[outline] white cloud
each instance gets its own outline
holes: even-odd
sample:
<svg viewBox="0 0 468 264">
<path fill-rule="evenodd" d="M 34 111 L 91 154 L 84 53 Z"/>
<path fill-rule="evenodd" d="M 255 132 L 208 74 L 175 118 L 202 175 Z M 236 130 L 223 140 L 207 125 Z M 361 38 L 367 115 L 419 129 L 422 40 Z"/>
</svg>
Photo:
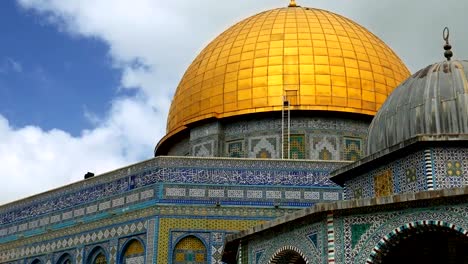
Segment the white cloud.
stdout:
<svg viewBox="0 0 468 264">
<path fill-rule="evenodd" d="M 14 129 L 0 114 L 0 159 L 2 179 L 8 177 L 9 185 L 8 190 L 0 195 L 0 203 L 80 179 L 87 170 L 101 173 L 151 156 L 155 144 L 164 133 L 166 117 L 172 95 L 183 72 L 199 51 L 212 39 L 228 27 L 246 17 L 268 9 L 285 6 L 288 0 L 243 0 L 231 1 L 209 0 L 196 1 L 190 0 L 86 0 L 74 1 L 52 0 L 17 0 L 21 8 L 37 13 L 42 20 L 54 26 L 59 30 L 77 37 L 96 38 L 106 43 L 115 68 L 122 70 L 121 89 L 136 89 L 135 97 L 114 98 L 112 106 L 104 117 L 97 117 L 91 113 L 83 112 L 90 120 L 99 121 L 93 129 L 84 131 L 77 138 L 59 129 L 48 131 L 32 126 Z M 449 0 L 442 4 L 438 1 L 416 0 L 412 1 L 400 0 L 362 0 L 358 1 L 298 0 L 298 4 L 331 10 L 351 18 L 369 28 L 395 49 L 410 66 L 413 71 L 442 58 L 441 31 L 445 25 L 451 25 L 454 48 L 466 46 L 467 41 L 464 30 L 465 12 L 468 2 Z M 468 57 L 460 51 L 456 57 Z"/>
<path fill-rule="evenodd" d="M 15 72 L 20 73 L 22 72 L 22 67 L 21 63 L 11 58 L 9 58 L 7 59 L 11 66 L 11 67 Z"/>
<path fill-rule="evenodd" d="M 115 101 L 105 121 L 92 130 L 85 130 L 79 137 L 74 137 L 64 131 L 56 129 L 45 131 L 38 127 L 30 126 L 19 128 L 12 127 L 6 119 L 0 115 L 0 159 L 2 166 L 1 176 L 4 181 L 8 183 L 8 188 L 4 188 L 0 197 L 0 201 L 4 202 L 75 181 L 80 180 L 87 171 L 102 173 L 142 159 L 142 157 L 149 157 L 156 140 L 155 135 L 159 133 L 155 129 L 163 117 L 154 112 L 154 109 L 143 100 L 136 98 L 122 98 Z"/>
<path fill-rule="evenodd" d="M 4 73 L 3 74 L 14 72 L 15 73 L 21 73 L 23 70 L 22 64 L 18 61 L 12 58 L 8 57 L 3 60 L 3 61 L 0 65 L 0 73 Z"/>
</svg>

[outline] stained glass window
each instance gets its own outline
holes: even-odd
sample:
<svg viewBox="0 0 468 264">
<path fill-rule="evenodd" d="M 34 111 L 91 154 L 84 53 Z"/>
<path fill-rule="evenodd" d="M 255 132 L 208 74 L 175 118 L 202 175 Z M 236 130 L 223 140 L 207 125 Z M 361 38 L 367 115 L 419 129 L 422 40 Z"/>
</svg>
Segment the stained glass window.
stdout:
<svg viewBox="0 0 468 264">
<path fill-rule="evenodd" d="M 362 140 L 358 138 L 345 138 L 344 141 L 344 154 L 345 160 L 355 161 L 359 160 L 362 156 Z"/>
<path fill-rule="evenodd" d="M 242 141 L 237 141 L 235 142 L 229 142 L 227 145 L 228 157 L 231 157 L 240 158 L 244 157 L 244 154 Z"/>
<path fill-rule="evenodd" d="M 291 135 L 289 144 L 290 148 L 290 159 L 305 159 L 305 139 L 304 135 Z"/>
</svg>

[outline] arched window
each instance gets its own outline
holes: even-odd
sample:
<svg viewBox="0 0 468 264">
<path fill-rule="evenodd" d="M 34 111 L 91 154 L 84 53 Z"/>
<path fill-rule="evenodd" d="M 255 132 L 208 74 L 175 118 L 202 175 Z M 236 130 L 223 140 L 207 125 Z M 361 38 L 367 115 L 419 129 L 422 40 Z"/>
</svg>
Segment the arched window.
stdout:
<svg viewBox="0 0 468 264">
<path fill-rule="evenodd" d="M 71 264 L 73 263 L 72 260 L 71 256 L 67 253 L 66 253 L 62 255 L 57 262 L 57 264 Z"/>
<path fill-rule="evenodd" d="M 122 254 L 121 261 L 122 264 L 133 263 L 144 263 L 144 254 L 145 252 L 143 244 L 138 240 L 137 239 L 133 239 L 126 244 Z"/>
<path fill-rule="evenodd" d="M 95 247 L 97 248 L 93 249 L 91 253 L 87 259 L 87 262 L 85 263 L 92 264 L 106 264 L 108 263 L 106 255 L 104 250 L 100 247 Z"/>
<path fill-rule="evenodd" d="M 42 261 L 38 259 L 35 259 L 35 260 L 30 263 L 32 264 L 42 264 Z"/>
<path fill-rule="evenodd" d="M 174 249 L 173 256 L 173 264 L 203 264 L 207 263 L 207 251 L 205 246 L 201 240 L 194 236 L 189 236 L 184 238 L 178 242 Z"/>
</svg>

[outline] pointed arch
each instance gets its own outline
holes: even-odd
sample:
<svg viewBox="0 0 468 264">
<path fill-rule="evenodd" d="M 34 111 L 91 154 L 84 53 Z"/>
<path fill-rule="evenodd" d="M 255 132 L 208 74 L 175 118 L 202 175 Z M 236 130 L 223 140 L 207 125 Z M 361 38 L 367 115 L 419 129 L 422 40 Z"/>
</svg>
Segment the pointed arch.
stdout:
<svg viewBox="0 0 468 264">
<path fill-rule="evenodd" d="M 381 263 L 383 256 L 387 255 L 392 248 L 395 244 L 401 243 L 401 240 L 405 239 L 414 235 L 429 231 L 451 232 L 468 239 L 468 231 L 461 227 L 454 224 L 442 221 L 428 220 L 424 220 L 422 221 L 416 221 L 408 223 L 393 230 L 381 239 L 373 249 L 371 253 L 366 262 L 368 264 L 374 264 Z"/>
<path fill-rule="evenodd" d="M 302 251 L 296 247 L 292 246 L 284 246 L 276 251 L 270 259 L 268 263 L 271 264 L 280 264 L 284 263 L 293 264 L 309 264 L 308 260 Z"/>
<path fill-rule="evenodd" d="M 140 239 L 136 238 L 131 238 L 133 239 L 129 239 L 123 246 L 122 249 L 119 260 L 120 259 L 119 263 L 125 264 L 128 263 L 144 263 L 145 259 L 145 248 L 144 244 Z"/>
<path fill-rule="evenodd" d="M 66 253 L 65 253 L 63 254 L 62 254 L 56 263 L 59 264 L 72 264 L 73 262 L 73 260 L 70 254 Z"/>
<path fill-rule="evenodd" d="M 177 242 L 174 247 L 173 252 L 173 257 L 172 262 L 175 264 L 189 264 L 187 263 L 196 264 L 204 264 L 208 263 L 207 260 L 207 248 L 203 241 L 197 237 L 193 235 L 189 235 L 184 237 Z"/>
<path fill-rule="evenodd" d="M 96 246 L 91 252 L 87 258 L 86 264 L 109 264 L 108 259 L 106 251 L 101 247 L 100 246 Z"/>
</svg>

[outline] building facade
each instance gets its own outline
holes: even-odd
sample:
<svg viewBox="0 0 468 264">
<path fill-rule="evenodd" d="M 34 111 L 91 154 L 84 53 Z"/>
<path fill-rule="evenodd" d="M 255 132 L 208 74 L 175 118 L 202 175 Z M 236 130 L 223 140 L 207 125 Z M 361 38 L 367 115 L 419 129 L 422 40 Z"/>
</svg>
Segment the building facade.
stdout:
<svg viewBox="0 0 468 264">
<path fill-rule="evenodd" d="M 278 263 L 300 261 L 307 263 L 363 263 L 380 259 L 380 240 L 391 233 L 395 226 L 409 224 L 427 227 L 426 221 L 439 221 L 436 225 L 458 230 L 462 233 L 467 231 L 465 197 L 460 195 L 467 181 L 466 115 L 466 86 L 461 85 L 441 99 L 437 109 L 449 109 L 462 114 L 450 116 L 451 122 L 446 126 L 428 124 L 394 132 L 392 125 L 421 119 L 422 113 L 440 113 L 418 101 L 408 106 L 407 112 L 415 111 L 411 117 L 395 114 L 402 104 L 394 95 L 385 101 L 395 88 L 409 76 L 409 70 L 389 47 L 365 28 L 346 18 L 328 11 L 299 6 L 292 0 L 289 6 L 265 11 L 237 23 L 215 38 L 195 59 L 182 78 L 176 90 L 167 121 L 167 133 L 155 147 L 154 158 L 8 204 L 0 206 L 0 263 L 81 263 L 222 263 L 223 253 L 226 262 L 259 263 Z M 466 85 L 465 62 L 434 66 L 418 73 L 403 84 L 417 84 L 436 74 L 441 81 L 446 71 L 454 74 L 457 83 Z M 405 99 L 401 86 L 394 93 Z M 430 200 L 434 195 L 448 197 Z M 433 218 L 423 217 L 431 214 L 442 216 Z M 406 193 L 422 192 L 418 197 Z M 458 246 L 460 239 L 456 238 L 452 244 Z M 441 189 L 458 188 L 448 192 Z M 406 203 L 395 203 L 403 198 Z M 437 130 L 419 130 L 428 127 Z M 446 120 L 444 116 L 433 120 Z"/>
<path fill-rule="evenodd" d="M 371 123 L 368 135 L 368 156 L 354 163 L 342 167 L 333 172 L 331 180 L 343 187 L 345 201 L 317 205 L 228 237 L 223 259 L 228 263 L 432 263 L 468 263 L 468 169 L 468 74 L 466 61 L 452 61 L 449 43 L 445 47 L 447 61 L 433 64 L 419 71 L 402 83 L 388 98 Z"/>
</svg>

